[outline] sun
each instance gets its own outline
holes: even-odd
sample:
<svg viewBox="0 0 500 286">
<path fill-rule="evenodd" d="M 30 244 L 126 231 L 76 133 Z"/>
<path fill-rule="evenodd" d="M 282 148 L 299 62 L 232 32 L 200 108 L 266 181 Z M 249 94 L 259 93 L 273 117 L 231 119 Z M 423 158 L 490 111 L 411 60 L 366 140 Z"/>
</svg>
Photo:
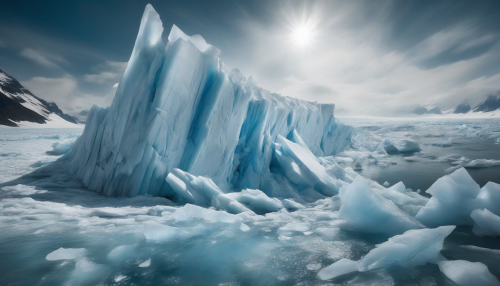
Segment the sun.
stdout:
<svg viewBox="0 0 500 286">
<path fill-rule="evenodd" d="M 298 46 L 304 48 L 309 45 L 311 44 L 313 37 L 313 30 L 309 27 L 306 25 L 302 25 L 295 27 L 292 31 L 292 38 L 294 43 Z"/>
</svg>

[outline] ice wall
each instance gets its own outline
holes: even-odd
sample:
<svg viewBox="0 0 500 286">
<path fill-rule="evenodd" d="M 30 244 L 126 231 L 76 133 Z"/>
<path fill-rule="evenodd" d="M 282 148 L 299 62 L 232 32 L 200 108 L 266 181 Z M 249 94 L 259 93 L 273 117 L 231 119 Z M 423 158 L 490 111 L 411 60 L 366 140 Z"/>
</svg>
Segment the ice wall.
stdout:
<svg viewBox="0 0 500 286">
<path fill-rule="evenodd" d="M 171 192 L 165 181 L 170 171 L 177 168 L 196 176 L 207 176 L 224 191 L 231 189 L 269 189 L 270 165 L 273 157 L 275 142 L 280 135 L 286 137 L 295 132 L 300 135 L 311 152 L 317 156 L 332 155 L 345 148 L 349 143 L 353 129 L 335 122 L 333 104 L 317 104 L 270 93 L 256 86 L 251 79 L 247 80 L 238 70 L 228 71 L 218 57 L 220 50 L 208 44 L 200 35 L 189 37 L 174 25 L 170 33 L 166 48 L 162 41 L 163 26 L 159 16 L 149 3 L 145 9 L 133 52 L 112 104 L 109 108 L 92 107 L 84 132 L 68 155 L 69 169 L 89 189 L 109 195 L 132 196 L 147 194 L 158 195 Z"/>
</svg>

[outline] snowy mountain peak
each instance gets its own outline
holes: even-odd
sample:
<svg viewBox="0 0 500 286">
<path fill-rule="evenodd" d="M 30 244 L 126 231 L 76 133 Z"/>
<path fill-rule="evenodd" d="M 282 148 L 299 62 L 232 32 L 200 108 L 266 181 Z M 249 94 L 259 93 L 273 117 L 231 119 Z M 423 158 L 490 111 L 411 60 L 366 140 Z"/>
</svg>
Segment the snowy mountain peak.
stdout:
<svg viewBox="0 0 500 286">
<path fill-rule="evenodd" d="M 63 113 L 55 103 L 48 102 L 42 99 L 37 97 L 24 87 L 14 78 L 1 70 L 0 71 L 0 125 L 5 125 L 15 127 L 24 125 L 28 122 L 39 124 L 43 124 L 55 122 L 61 122 L 78 123 L 77 119 L 73 117 Z"/>
</svg>

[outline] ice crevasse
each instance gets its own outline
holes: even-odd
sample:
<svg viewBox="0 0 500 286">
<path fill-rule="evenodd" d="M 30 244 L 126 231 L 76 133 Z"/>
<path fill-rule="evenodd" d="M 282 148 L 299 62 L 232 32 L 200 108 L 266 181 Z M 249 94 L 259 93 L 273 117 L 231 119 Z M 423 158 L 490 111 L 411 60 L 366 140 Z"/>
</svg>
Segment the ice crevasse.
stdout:
<svg viewBox="0 0 500 286">
<path fill-rule="evenodd" d="M 315 156 L 326 156 L 335 154 L 347 146 L 354 129 L 336 122 L 333 104 L 318 104 L 273 94 L 256 86 L 251 79 L 247 79 L 237 70 L 228 71 L 218 56 L 221 51 L 208 43 L 199 35 L 189 37 L 174 25 L 171 30 L 166 47 L 162 40 L 163 27 L 159 16 L 151 5 L 147 5 L 128 66 L 119 84 L 110 108 L 92 107 L 84 132 L 64 159 L 68 162 L 69 171 L 89 189 L 106 195 L 125 196 L 145 195 L 166 196 L 177 194 L 166 180 L 170 172 L 177 168 L 195 176 L 209 177 L 223 192 L 234 189 L 259 189 L 273 196 L 290 197 L 287 184 L 279 184 L 271 170 L 284 148 L 288 150 L 286 142 L 290 140 L 302 146 Z M 306 182 L 299 182 L 299 189 L 310 187 L 322 193 L 338 192 L 341 184 L 325 176 L 319 177 L 309 173 Z M 307 169 L 307 163 L 302 163 L 302 170 Z M 298 164 L 287 160 L 292 167 Z M 325 190 L 333 185 L 333 191 Z"/>
</svg>

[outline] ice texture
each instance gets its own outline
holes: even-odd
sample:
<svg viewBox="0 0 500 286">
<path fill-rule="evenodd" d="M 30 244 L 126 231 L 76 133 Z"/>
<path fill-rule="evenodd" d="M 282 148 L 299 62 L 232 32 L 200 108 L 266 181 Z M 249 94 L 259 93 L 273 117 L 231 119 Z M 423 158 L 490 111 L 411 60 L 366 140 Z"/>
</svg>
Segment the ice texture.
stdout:
<svg viewBox="0 0 500 286">
<path fill-rule="evenodd" d="M 340 197 L 342 200 L 342 205 L 340 209 L 340 215 L 355 229 L 359 231 L 373 233 L 382 233 L 391 235 L 400 234 L 408 230 L 421 228 L 423 226 L 412 217 L 402 211 L 393 203 L 372 190 L 368 181 L 359 175 L 350 185 L 343 187 L 340 191 Z"/>
<path fill-rule="evenodd" d="M 275 144 L 281 136 L 286 137 L 295 132 L 300 135 L 312 155 L 323 156 L 336 154 L 350 144 L 350 137 L 354 129 L 336 122 L 334 115 L 334 105 L 313 103 L 274 94 L 257 87 L 251 79 L 245 79 L 237 69 L 230 72 L 218 58 L 219 50 L 209 44 L 199 35 L 189 37 L 174 25 L 171 30 L 167 47 L 162 42 L 163 27 L 159 16 L 150 4 L 144 12 L 136 42 L 126 70 L 117 88 L 113 102 L 109 108 L 92 107 L 85 129 L 67 158 L 71 173 L 89 189 L 106 195 L 127 196 L 147 195 L 159 196 L 163 194 L 166 184 L 175 183 L 176 179 L 164 180 L 176 168 L 193 175 L 210 178 L 222 191 L 227 192 L 232 189 L 258 189 L 275 196 L 280 193 L 279 183 L 272 183 L 273 177 L 269 169 L 273 156 Z M 282 147 L 296 155 L 294 159 L 304 163 L 305 168 L 312 167 L 294 152 L 298 149 L 284 143 Z M 176 194 L 187 201 L 200 199 L 189 190 L 184 198 L 181 191 Z M 331 183 L 319 176 L 317 188 L 324 189 Z M 335 191 L 325 190 L 329 195 Z M 287 184 L 281 184 L 285 190 Z"/>
<path fill-rule="evenodd" d="M 442 177 L 435 182 L 426 192 L 433 196 L 429 201 L 417 214 L 415 218 L 428 227 L 434 227 L 444 225 L 472 225 L 473 222 L 470 216 L 471 212 L 476 206 L 476 198 L 480 190 L 479 186 L 470 176 L 464 168 L 460 168 L 451 174 Z"/>
<path fill-rule="evenodd" d="M 456 260 L 452 261 L 442 261 L 438 263 L 440 270 L 450 279 L 457 284 L 463 286 L 475 285 L 494 286 L 500 286 L 500 283 L 496 277 L 490 273 L 487 266 L 482 263 L 478 262 L 471 262 L 463 260 Z"/>
<path fill-rule="evenodd" d="M 50 261 L 57 260 L 70 260 L 78 258 L 83 257 L 86 255 L 87 250 L 84 248 L 62 248 L 62 247 L 50 253 L 46 256 L 46 259 Z"/>
<path fill-rule="evenodd" d="M 487 209 L 476 209 L 471 213 L 471 217 L 474 221 L 473 233 L 480 236 L 500 236 L 500 216 L 496 215 Z"/>
<path fill-rule="evenodd" d="M 443 241 L 453 230 L 456 226 L 444 226 L 433 229 L 428 229 L 410 230 L 400 235 L 396 235 L 385 242 L 379 245 L 358 261 L 354 261 L 344 258 L 324 268 L 318 273 L 318 277 L 323 280 L 329 280 L 341 275 L 357 271 L 363 272 L 379 268 L 387 268 L 393 265 L 397 265 L 403 267 L 413 267 L 418 265 L 422 265 L 428 262 L 435 263 L 443 260 L 440 252 L 443 246 Z"/>
<path fill-rule="evenodd" d="M 487 209 L 497 216 L 500 216 L 500 184 L 498 184 L 493 182 L 489 182 L 481 188 L 479 193 L 476 198 L 476 208 L 481 209 Z"/>
<path fill-rule="evenodd" d="M 414 140 L 406 138 L 396 138 L 392 139 L 385 139 L 384 143 L 384 147 L 385 151 L 389 154 L 393 154 L 411 152 L 417 152 L 421 151 L 421 149 L 418 143 Z"/>
<path fill-rule="evenodd" d="M 483 188 L 479 189 L 479 185 L 471 178 L 465 168 L 460 168 L 451 174 L 440 178 L 426 191 L 433 196 L 428 203 L 418 212 L 415 218 L 425 225 L 430 227 L 434 227 L 442 225 L 461 225 L 474 226 L 474 233 L 481 236 L 485 235 L 496 236 L 499 232 L 498 224 L 500 220 L 499 216 L 500 212 L 500 185 L 489 181 Z"/>
</svg>

